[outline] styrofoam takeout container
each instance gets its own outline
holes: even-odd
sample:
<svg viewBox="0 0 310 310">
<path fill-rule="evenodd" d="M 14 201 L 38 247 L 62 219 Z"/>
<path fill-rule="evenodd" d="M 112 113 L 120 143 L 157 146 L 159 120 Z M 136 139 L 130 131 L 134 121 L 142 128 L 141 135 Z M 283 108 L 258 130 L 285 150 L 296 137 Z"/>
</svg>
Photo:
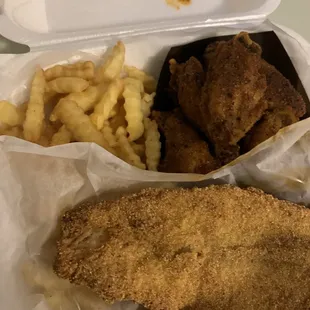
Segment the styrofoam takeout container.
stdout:
<svg viewBox="0 0 310 310">
<path fill-rule="evenodd" d="M 0 55 L 0 97 L 18 104 L 24 101 L 29 81 L 36 65 L 47 67 L 56 63 L 86 59 L 100 62 L 100 56 L 118 39 L 125 40 L 127 64 L 146 69 L 157 77 L 168 51 L 172 45 L 180 45 L 203 38 L 237 33 L 241 30 L 255 31 L 276 30 L 290 57 L 309 96 L 310 93 L 310 47 L 304 40 L 289 30 L 283 31 L 275 26 L 264 22 L 269 14 L 279 5 L 280 0 L 193 0 L 190 6 L 176 10 L 168 6 L 164 0 L 5 0 L 1 6 L 0 33 L 7 38 L 30 47 L 30 53 L 22 55 Z M 59 213 L 65 206 L 77 204 L 91 195 L 97 195 L 112 191 L 120 192 L 131 186 L 158 184 L 164 182 L 192 182 L 205 181 L 208 177 L 199 175 L 163 174 L 139 170 L 121 161 L 97 145 L 78 143 L 50 148 L 46 148 L 13 138 L 1 137 L 0 160 L 5 178 L 0 178 L 0 234 L 3 238 L 0 242 L 0 272 L 6 283 L 0 282 L 0 308 L 14 310 L 47 309 L 41 292 L 31 295 L 21 283 L 19 266 L 20 260 L 31 258 L 41 252 L 43 245 L 55 227 Z M 308 177 L 300 167 L 295 167 L 295 154 L 299 153 L 298 164 L 308 165 L 308 158 L 305 154 L 309 143 L 295 143 L 307 133 L 308 124 L 306 120 L 296 124 L 298 135 L 293 129 L 287 130 L 288 143 L 281 143 L 281 139 L 276 140 L 276 151 L 264 146 L 234 166 L 226 167 L 214 173 L 211 178 L 234 184 L 245 181 L 249 184 L 263 188 L 284 198 L 299 202 L 310 202 L 310 194 L 307 190 Z M 288 161 L 292 167 L 283 176 L 281 168 L 287 168 Z M 271 161 L 264 161 L 270 155 Z M 12 187 L 15 191 L 12 197 Z"/>
<path fill-rule="evenodd" d="M 249 23 L 254 24 L 261 23 L 279 4 L 281 0 L 257 0 L 253 1 L 243 0 L 192 0 L 192 5 L 176 10 L 167 5 L 165 0 L 129 0 L 125 1 L 121 0 L 44 0 L 3 0 L 2 11 L 0 18 L 0 29 L 3 36 L 13 41 L 29 45 L 32 51 L 61 46 L 68 43 L 94 41 L 121 36 L 129 36 L 170 30 L 191 29 L 199 27 L 231 26 Z"/>
</svg>

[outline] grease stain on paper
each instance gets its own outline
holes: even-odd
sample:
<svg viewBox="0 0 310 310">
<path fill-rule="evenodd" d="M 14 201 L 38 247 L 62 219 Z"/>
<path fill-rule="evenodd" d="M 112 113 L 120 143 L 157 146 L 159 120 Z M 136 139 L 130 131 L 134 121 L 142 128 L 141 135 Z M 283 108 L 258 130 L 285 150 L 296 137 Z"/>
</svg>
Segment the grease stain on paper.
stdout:
<svg viewBox="0 0 310 310">
<path fill-rule="evenodd" d="M 166 3 L 171 6 L 179 10 L 182 5 L 190 5 L 192 1 L 190 0 L 166 0 Z"/>
</svg>

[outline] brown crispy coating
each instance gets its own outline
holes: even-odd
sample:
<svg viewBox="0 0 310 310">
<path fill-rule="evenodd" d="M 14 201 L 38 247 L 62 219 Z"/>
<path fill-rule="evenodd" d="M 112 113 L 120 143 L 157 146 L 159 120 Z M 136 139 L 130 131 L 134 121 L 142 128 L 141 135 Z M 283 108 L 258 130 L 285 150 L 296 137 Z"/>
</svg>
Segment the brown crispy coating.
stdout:
<svg viewBox="0 0 310 310">
<path fill-rule="evenodd" d="M 206 135 L 214 148 L 216 159 L 223 165 L 229 163 L 240 155 L 239 141 L 245 138 L 243 151 L 248 151 L 257 145 L 275 134 L 283 127 L 296 122 L 306 113 L 306 106 L 302 97 L 285 77 L 274 67 L 261 58 L 262 52 L 260 45 L 252 41 L 248 33 L 242 32 L 229 41 L 218 41 L 208 46 L 205 51 L 204 57 L 206 73 L 201 64 L 196 58 L 192 57 L 185 63 L 179 64 L 174 60 L 170 61 L 171 80 L 170 85 L 177 93 L 179 103 L 185 117 L 201 131 Z"/>
<path fill-rule="evenodd" d="M 248 42 L 244 44 L 247 34 L 242 36 L 242 41 L 239 36 L 235 36 L 232 40 L 218 44 L 213 52 L 213 56 L 209 59 L 208 66 L 207 79 L 202 94 L 202 105 L 207 106 L 207 113 L 205 117 L 204 125 L 202 129 L 214 144 L 223 147 L 237 144 L 260 118 L 267 107 L 266 103 L 261 100 L 267 87 L 265 74 L 260 73 L 261 65 L 261 59 L 260 55 L 252 50 Z"/>
<path fill-rule="evenodd" d="M 174 59 L 170 60 L 170 70 L 172 74 L 171 77 L 170 84 L 171 88 L 177 92 L 178 101 L 183 113 L 191 122 L 197 126 L 203 131 L 204 123 L 204 116 L 207 112 L 205 106 L 201 105 L 201 94 L 202 88 L 204 84 L 205 78 L 205 73 L 201 64 L 195 57 L 191 57 L 188 61 L 183 64 L 177 64 Z"/>
<path fill-rule="evenodd" d="M 298 118 L 302 117 L 306 112 L 306 105 L 302 97 L 295 89 L 291 84 L 289 80 L 284 77 L 275 67 L 262 60 L 262 64 L 261 73 L 266 74 L 267 84 L 267 88 L 262 100 L 266 104 L 270 110 L 275 109 L 280 109 L 284 108 L 288 106 L 292 107 L 295 114 Z"/>
<path fill-rule="evenodd" d="M 234 39 L 239 41 L 241 43 L 252 52 L 258 54 L 260 57 L 262 53 L 262 49 L 260 45 L 251 40 L 251 39 L 248 33 L 244 32 L 241 32 L 237 35 L 236 35 Z M 219 45 L 225 44 L 225 41 L 217 41 L 207 46 L 205 51 L 204 58 L 207 67 L 214 57 L 216 57 L 216 52 Z"/>
<path fill-rule="evenodd" d="M 59 277 L 69 279 L 72 283 L 87 286 L 108 302 L 119 300 L 133 300 L 151 310 L 203 309 L 224 310 L 262 309 L 301 310 L 310 308 L 310 210 L 286 201 L 281 201 L 254 188 L 242 189 L 231 186 L 211 186 L 207 188 L 183 189 L 149 189 L 117 200 L 84 205 L 67 212 L 61 220 L 62 234 L 58 242 L 58 251 L 54 268 Z"/>
<path fill-rule="evenodd" d="M 249 151 L 264 141 L 275 135 L 279 130 L 285 127 L 295 123 L 299 120 L 296 116 L 294 110 L 290 106 L 286 106 L 281 109 L 276 109 L 272 111 L 268 111 L 262 118 L 250 131 L 247 135 L 244 142 L 244 151 Z"/>
<path fill-rule="evenodd" d="M 267 107 L 266 101 L 261 100 L 267 87 L 265 75 L 260 72 L 262 64 L 261 59 L 261 47 L 252 41 L 247 33 L 241 33 L 228 42 L 218 42 L 207 49 L 205 56 L 207 60 L 208 68 L 206 75 L 201 64 L 196 58 L 192 57 L 184 64 L 178 64 L 172 59 L 170 65 L 171 77 L 170 86 L 177 92 L 179 104 L 185 116 L 203 132 L 214 145 L 218 159 L 225 164 L 239 156 L 239 149 L 237 144 L 260 118 Z"/>
<path fill-rule="evenodd" d="M 205 174 L 217 169 L 220 163 L 216 161 L 210 153 L 208 145 L 191 126 L 184 118 L 179 110 L 175 110 L 171 112 L 153 112 L 153 116 L 159 125 L 160 130 L 163 134 L 165 138 L 165 156 L 159 168 L 160 172 L 179 173 L 196 173 Z"/>
<path fill-rule="evenodd" d="M 240 156 L 240 149 L 239 145 L 215 145 L 215 149 L 216 159 L 222 164 L 220 165 L 225 165 L 231 162 Z"/>
</svg>

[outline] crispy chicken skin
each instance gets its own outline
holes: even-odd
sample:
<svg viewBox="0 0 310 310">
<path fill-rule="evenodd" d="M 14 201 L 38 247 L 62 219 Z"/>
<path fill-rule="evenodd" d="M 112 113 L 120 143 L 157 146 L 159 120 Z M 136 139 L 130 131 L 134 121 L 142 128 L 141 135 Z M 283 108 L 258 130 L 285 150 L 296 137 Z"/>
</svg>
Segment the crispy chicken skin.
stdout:
<svg viewBox="0 0 310 310">
<path fill-rule="evenodd" d="M 256 53 L 256 48 L 252 49 L 250 45 L 255 44 L 249 39 L 248 34 L 240 34 L 229 41 L 218 44 L 212 52 L 212 57 L 209 57 L 207 79 L 202 92 L 202 105 L 207 106 L 207 113 L 205 116 L 204 128 L 202 128 L 211 141 L 219 148 L 231 145 L 236 145 L 245 135 L 263 114 L 267 107 L 266 103 L 261 100 L 267 87 L 265 74 L 260 73 L 261 65 L 261 61 L 260 54 Z"/>
<path fill-rule="evenodd" d="M 202 88 L 204 84 L 205 78 L 205 73 L 203 69 L 202 65 L 195 57 L 191 57 L 186 63 L 182 64 L 177 64 L 174 59 L 170 60 L 170 72 L 172 73 L 170 83 L 171 88 L 177 92 L 178 101 L 184 115 L 194 124 L 203 131 L 204 123 L 204 116 L 207 113 L 206 106 L 203 106 L 201 100 L 201 94 Z"/>
<path fill-rule="evenodd" d="M 179 110 L 175 110 L 171 112 L 164 112 L 154 111 L 152 115 L 158 123 L 160 131 L 161 131 L 165 138 L 165 156 L 159 168 L 159 171 L 173 173 L 195 173 L 206 174 L 211 171 L 215 170 L 220 166 L 210 153 L 208 145 L 191 126 L 184 118 Z"/>
<path fill-rule="evenodd" d="M 254 127 L 250 131 L 247 135 L 244 142 L 244 150 L 245 152 L 249 151 L 264 141 L 275 135 L 279 130 L 285 127 L 295 123 L 299 120 L 298 119 L 295 114 L 295 111 L 290 106 L 286 106 L 281 109 L 276 109 L 272 111 L 268 111 Z"/>
<path fill-rule="evenodd" d="M 242 189 L 228 185 L 189 189 L 150 189 L 113 201 L 105 201 L 95 204 L 86 204 L 66 212 L 61 221 L 61 235 L 57 245 L 58 249 L 54 269 L 58 276 L 68 279 L 75 284 L 89 287 L 106 301 L 111 302 L 118 300 L 132 300 L 151 310 L 205 309 L 220 310 L 265 309 L 297 310 L 310 309 L 310 211 L 304 207 L 285 201 L 281 201 L 254 188 Z"/>
<path fill-rule="evenodd" d="M 236 35 L 234 39 L 245 45 L 251 52 L 255 53 L 260 56 L 261 56 L 262 52 L 262 49 L 260 45 L 251 40 L 249 34 L 245 32 L 242 32 L 237 35 Z M 225 44 L 227 42 L 223 41 L 216 41 L 208 46 L 205 51 L 204 57 L 204 61 L 206 66 L 206 68 L 215 56 L 216 58 L 217 52 L 217 48 L 221 45 Z"/>
<path fill-rule="evenodd" d="M 261 48 L 249 38 L 248 34 L 242 33 L 227 42 L 218 42 L 207 49 L 205 57 L 208 63 L 207 74 L 205 74 L 202 65 L 196 58 L 192 57 L 184 64 L 177 64 L 174 60 L 170 61 L 171 80 L 170 84 L 173 89 L 177 91 L 179 104 L 185 116 L 203 132 L 215 146 L 216 154 L 224 165 L 239 156 L 239 149 L 237 144 L 245 135 L 263 114 L 267 107 L 267 102 L 261 100 L 267 87 L 265 74 L 260 73 L 262 63 L 260 58 Z"/>
<path fill-rule="evenodd" d="M 284 108 L 288 106 L 292 107 L 295 114 L 298 118 L 302 117 L 306 112 L 306 105 L 302 97 L 295 89 L 291 84 L 275 67 L 262 60 L 262 64 L 261 73 L 265 74 L 267 79 L 267 88 L 262 100 L 268 107 L 268 109 L 280 109 Z"/>
<path fill-rule="evenodd" d="M 220 165 L 225 165 L 231 162 L 240 156 L 240 146 L 238 145 L 224 145 L 226 146 L 220 145 L 215 145 L 215 152 L 216 156 L 214 157 L 222 164 Z"/>
<path fill-rule="evenodd" d="M 205 134 L 215 151 L 215 157 L 223 166 L 237 158 L 240 154 L 239 143 L 243 138 L 246 142 L 242 151 L 248 151 L 273 135 L 280 129 L 299 120 L 306 112 L 306 105 L 302 97 L 285 77 L 274 67 L 261 58 L 262 52 L 260 45 L 252 41 L 248 33 L 242 32 L 229 41 L 218 41 L 208 46 L 203 56 L 204 60 L 205 72 L 202 65 L 196 58 L 192 57 L 185 63 L 179 64 L 172 58 L 170 65 L 171 78 L 170 83 L 171 88 L 176 91 L 180 107 L 185 117 L 201 131 Z M 272 120 L 277 123 L 271 125 Z"/>
</svg>

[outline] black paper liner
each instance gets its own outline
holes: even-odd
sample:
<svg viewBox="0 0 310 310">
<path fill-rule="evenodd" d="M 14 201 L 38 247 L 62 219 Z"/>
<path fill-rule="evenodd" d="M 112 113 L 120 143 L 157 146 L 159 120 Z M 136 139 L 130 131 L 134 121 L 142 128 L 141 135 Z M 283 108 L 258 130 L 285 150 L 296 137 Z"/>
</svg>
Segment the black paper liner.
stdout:
<svg viewBox="0 0 310 310">
<path fill-rule="evenodd" d="M 169 67 L 169 60 L 173 58 L 179 63 L 185 62 L 192 56 L 196 57 L 203 65 L 204 61 L 203 56 L 207 46 L 217 41 L 227 41 L 233 38 L 235 35 L 224 36 L 209 38 L 197 41 L 184 45 L 174 47 L 170 49 L 163 65 L 160 75 L 157 88 L 157 94 L 154 100 L 154 109 L 161 111 L 168 111 L 173 109 L 176 105 L 176 94 L 169 89 L 170 74 Z M 284 47 L 278 37 L 272 30 L 268 32 L 252 33 L 250 35 L 251 39 L 262 47 L 262 58 L 275 67 L 290 81 L 293 86 L 302 96 L 306 104 L 307 112 L 302 118 L 303 119 L 310 116 L 310 102 L 302 83 L 292 62 Z"/>
</svg>

